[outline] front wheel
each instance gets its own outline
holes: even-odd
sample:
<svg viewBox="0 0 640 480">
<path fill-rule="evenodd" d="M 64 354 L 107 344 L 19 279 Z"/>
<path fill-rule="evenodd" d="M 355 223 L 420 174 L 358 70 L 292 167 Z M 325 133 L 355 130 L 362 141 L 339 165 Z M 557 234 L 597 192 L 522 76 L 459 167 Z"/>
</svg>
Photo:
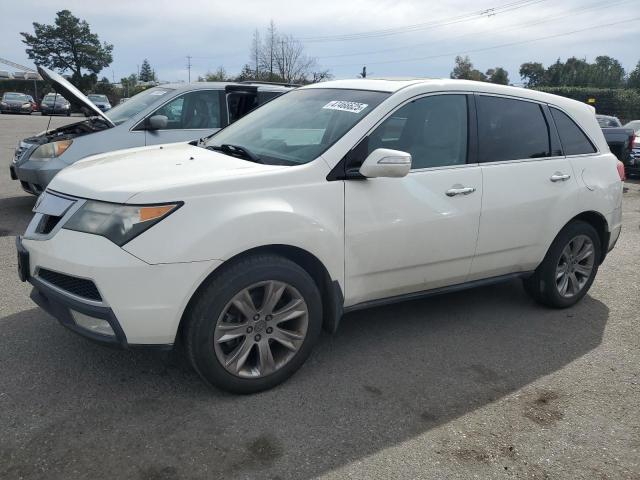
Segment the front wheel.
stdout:
<svg viewBox="0 0 640 480">
<path fill-rule="evenodd" d="M 220 388 L 235 393 L 252 393 L 271 388 L 289 378 L 303 363 L 309 355 L 321 331 L 322 305 L 318 287 L 308 273 L 297 264 L 285 258 L 273 255 L 260 255 L 242 260 L 222 270 L 200 290 L 185 318 L 184 340 L 189 361 L 204 380 Z"/>
<path fill-rule="evenodd" d="M 538 302 L 554 308 L 564 308 L 574 305 L 587 293 L 595 278 L 601 256 L 601 245 L 599 235 L 591 225 L 583 221 L 573 221 L 563 228 L 552 244 L 543 261 L 532 276 L 524 280 L 525 290 Z"/>
</svg>

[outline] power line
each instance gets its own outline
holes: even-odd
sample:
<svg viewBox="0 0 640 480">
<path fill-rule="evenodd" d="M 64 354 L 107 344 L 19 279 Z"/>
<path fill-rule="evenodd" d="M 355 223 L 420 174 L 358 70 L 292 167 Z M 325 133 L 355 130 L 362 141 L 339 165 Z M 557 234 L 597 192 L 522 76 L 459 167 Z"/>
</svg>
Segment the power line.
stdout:
<svg viewBox="0 0 640 480">
<path fill-rule="evenodd" d="M 368 62 L 369 65 L 373 64 L 377 65 L 384 64 L 403 63 L 417 61 L 461 55 L 485 51 L 519 45 L 566 36 L 599 28 L 612 26 L 630 22 L 640 20 L 640 16 L 628 19 L 610 23 L 595 25 L 590 27 L 532 39 L 507 43 L 493 46 L 473 49 L 463 51 L 446 53 L 405 59 L 374 62 Z M 353 63 L 327 66 L 327 68 L 333 68 L 347 66 L 353 66 Z"/>
<path fill-rule="evenodd" d="M 431 28 L 449 25 L 473 20 L 484 17 L 488 17 L 540 3 L 549 0 L 521 0 L 509 3 L 456 16 L 428 22 L 385 29 L 375 30 L 349 34 L 331 35 L 308 37 L 300 37 L 299 40 L 307 43 L 355 40 L 387 36 L 401 34 Z"/>
<path fill-rule="evenodd" d="M 607 0 L 595 3 L 589 6 L 576 8 L 568 10 L 559 15 L 540 18 L 532 22 L 527 22 L 508 26 L 499 30 L 501 32 L 533 26 L 574 15 L 578 15 L 583 13 L 587 13 L 591 10 L 606 8 L 616 5 L 627 3 L 634 0 L 621 0 L 612 2 Z M 322 56 L 317 56 L 318 59 L 339 58 L 366 55 L 371 55 L 404 50 L 424 46 L 430 46 L 438 43 L 442 43 L 442 41 L 431 42 L 423 42 L 386 49 L 380 49 L 372 51 L 346 53 Z M 443 41 L 448 41 L 461 38 L 489 33 L 497 33 L 496 29 L 481 30 L 483 31 L 469 32 L 464 34 L 446 38 Z"/>
</svg>

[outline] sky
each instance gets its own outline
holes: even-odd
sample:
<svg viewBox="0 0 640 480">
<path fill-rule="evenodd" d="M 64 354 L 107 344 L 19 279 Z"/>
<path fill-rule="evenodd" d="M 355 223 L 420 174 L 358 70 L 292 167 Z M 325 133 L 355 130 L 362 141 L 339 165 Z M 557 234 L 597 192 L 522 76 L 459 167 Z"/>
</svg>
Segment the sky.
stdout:
<svg viewBox="0 0 640 480">
<path fill-rule="evenodd" d="M 65 8 L 88 23 L 100 39 L 114 45 L 113 64 L 98 75 L 117 81 L 135 71 L 146 57 L 163 81 L 187 81 L 187 54 L 192 57 L 191 80 L 222 65 L 229 74 L 238 73 L 249 58 L 251 38 L 256 28 L 263 33 L 272 19 L 280 33 L 294 36 L 303 42 L 307 54 L 317 58 L 320 70 L 329 69 L 335 78 L 355 78 L 366 64 L 369 77 L 449 77 L 457 54 L 468 54 L 476 68 L 482 71 L 498 66 L 506 68 L 513 84 L 521 82 L 518 72 L 520 64 L 530 61 L 542 62 L 545 66 L 573 55 L 591 61 L 598 55 L 609 55 L 619 60 L 627 71 L 631 71 L 640 59 L 640 0 L 336 0 L 309 1 L 263 0 L 237 0 L 233 2 L 213 0 L 106 0 L 0 0 L 0 57 L 31 67 L 19 32 L 33 32 L 32 22 L 53 23 L 56 12 Z M 0 70 L 13 69 L 0 65 Z"/>
</svg>

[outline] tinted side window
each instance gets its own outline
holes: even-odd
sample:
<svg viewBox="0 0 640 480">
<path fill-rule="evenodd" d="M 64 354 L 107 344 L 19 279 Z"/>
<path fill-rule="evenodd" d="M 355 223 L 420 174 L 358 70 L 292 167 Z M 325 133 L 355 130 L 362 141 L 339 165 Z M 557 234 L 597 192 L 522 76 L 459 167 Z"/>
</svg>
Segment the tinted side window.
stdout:
<svg viewBox="0 0 640 480">
<path fill-rule="evenodd" d="M 565 155 L 569 155 L 588 154 L 597 152 L 595 148 L 588 138 L 570 117 L 563 112 L 555 108 L 550 108 L 553 118 L 557 128 Z"/>
<path fill-rule="evenodd" d="M 549 129 L 540 105 L 530 102 L 498 97 L 482 96 L 477 96 L 476 101 L 478 120 L 479 162 L 488 162 L 547 157 L 551 156 Z"/>
<path fill-rule="evenodd" d="M 412 154 L 412 169 L 465 164 L 467 156 L 467 100 L 465 95 L 440 95 L 426 97 L 413 101 L 399 109 L 379 125 L 367 138 L 367 149 L 361 157 L 363 159 L 376 148 L 386 148 L 404 151 Z"/>
<path fill-rule="evenodd" d="M 221 118 L 219 92 L 214 90 L 204 90 L 191 92 L 175 98 L 154 112 L 149 116 L 158 115 L 165 115 L 168 119 L 168 124 L 166 129 L 198 129 L 221 128 Z"/>
</svg>

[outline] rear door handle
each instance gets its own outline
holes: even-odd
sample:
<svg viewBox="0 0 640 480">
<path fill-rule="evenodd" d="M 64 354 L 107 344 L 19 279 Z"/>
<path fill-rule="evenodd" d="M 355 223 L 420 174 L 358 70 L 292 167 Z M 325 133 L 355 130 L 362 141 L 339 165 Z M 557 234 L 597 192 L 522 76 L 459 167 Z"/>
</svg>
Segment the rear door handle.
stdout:
<svg viewBox="0 0 640 480">
<path fill-rule="evenodd" d="M 451 197 L 459 195 L 468 195 L 472 193 L 476 190 L 474 187 L 464 187 L 460 186 L 462 187 L 454 187 L 450 189 L 445 192 L 447 196 Z"/>
<path fill-rule="evenodd" d="M 563 174 L 559 172 L 555 172 L 550 178 L 550 181 L 555 182 L 564 181 L 568 180 L 571 176 L 568 174 Z"/>
</svg>

